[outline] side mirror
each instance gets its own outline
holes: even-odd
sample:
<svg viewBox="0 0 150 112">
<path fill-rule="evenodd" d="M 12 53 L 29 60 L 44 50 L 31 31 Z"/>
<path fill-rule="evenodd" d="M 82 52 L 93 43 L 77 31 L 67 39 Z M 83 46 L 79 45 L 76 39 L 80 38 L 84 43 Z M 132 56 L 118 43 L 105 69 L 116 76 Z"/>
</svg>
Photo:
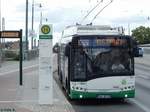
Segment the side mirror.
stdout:
<svg viewBox="0 0 150 112">
<path fill-rule="evenodd" d="M 56 43 L 53 48 L 53 52 L 56 53 L 58 53 L 59 49 L 59 47 L 58 43 Z"/>
<path fill-rule="evenodd" d="M 65 48 L 65 56 L 69 56 L 70 51 L 70 47 L 68 43 Z"/>
</svg>

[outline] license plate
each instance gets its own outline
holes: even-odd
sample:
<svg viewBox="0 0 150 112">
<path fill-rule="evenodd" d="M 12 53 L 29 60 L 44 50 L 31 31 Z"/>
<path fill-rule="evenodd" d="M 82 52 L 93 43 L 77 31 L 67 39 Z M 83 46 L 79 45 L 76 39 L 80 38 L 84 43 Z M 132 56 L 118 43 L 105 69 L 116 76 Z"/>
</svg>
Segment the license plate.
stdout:
<svg viewBox="0 0 150 112">
<path fill-rule="evenodd" d="M 98 95 L 97 98 L 99 99 L 103 98 L 102 99 L 104 98 L 105 99 L 109 98 L 108 99 L 112 97 L 109 95 Z"/>
</svg>

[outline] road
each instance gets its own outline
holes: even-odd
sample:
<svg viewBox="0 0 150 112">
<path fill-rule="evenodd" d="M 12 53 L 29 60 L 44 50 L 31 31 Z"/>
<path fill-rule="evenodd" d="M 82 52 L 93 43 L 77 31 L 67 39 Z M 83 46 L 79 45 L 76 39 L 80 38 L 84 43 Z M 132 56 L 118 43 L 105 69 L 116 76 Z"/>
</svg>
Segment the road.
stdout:
<svg viewBox="0 0 150 112">
<path fill-rule="evenodd" d="M 150 110 L 150 99 L 149 101 L 150 95 L 150 67 L 138 64 L 136 64 L 135 67 L 136 68 L 135 71 L 137 77 L 136 78 L 136 95 L 135 99 L 138 101 L 139 105 L 142 105 L 140 106 L 146 109 L 144 110 L 147 110 L 149 112 Z"/>
<path fill-rule="evenodd" d="M 76 112 L 150 112 L 150 99 L 149 101 L 150 95 L 150 69 L 149 69 L 150 67 L 142 64 L 137 64 L 135 65 L 136 83 L 136 95 L 135 99 L 128 99 L 123 102 L 111 100 L 94 100 L 76 101 L 68 101 L 71 105 L 73 110 Z M 12 102 L 18 100 L 20 100 L 20 98 L 13 96 L 18 96 L 15 94 L 17 94 L 18 80 L 18 75 L 16 72 L 16 71 L 10 73 L 8 69 L 8 72 L 5 71 L 5 74 L 2 75 L 2 72 L 0 75 L 0 109 L 1 107 L 1 102 L 6 102 L 6 103 L 11 101 Z M 30 64 L 31 68 L 25 68 L 27 69 L 23 72 L 29 72 L 33 70 L 36 71 L 38 68 L 39 67 L 35 67 Z M 63 91 L 61 88 L 59 81 L 58 80 L 57 73 L 56 71 L 54 75 L 56 81 L 59 86 L 59 89 Z M 55 63 L 57 59 L 54 59 L 54 63 Z M 35 63 L 31 63 L 34 65 L 35 65 Z M 55 66 L 54 68 L 56 69 L 57 67 Z M 65 95 L 65 93 L 63 92 L 64 94 L 62 95 Z M 28 78 L 30 78 L 29 75 Z M 37 62 L 36 65 L 37 66 Z M 71 112 L 73 112 L 72 110 Z M 33 68 L 35 69 L 32 69 Z M 10 106 L 11 108 L 11 105 Z"/>
</svg>

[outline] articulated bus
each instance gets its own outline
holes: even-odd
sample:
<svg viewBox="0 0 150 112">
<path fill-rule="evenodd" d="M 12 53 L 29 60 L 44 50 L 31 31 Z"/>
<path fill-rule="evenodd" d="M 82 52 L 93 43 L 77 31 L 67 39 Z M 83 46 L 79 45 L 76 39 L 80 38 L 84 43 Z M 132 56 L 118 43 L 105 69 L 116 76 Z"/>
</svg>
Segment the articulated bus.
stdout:
<svg viewBox="0 0 150 112">
<path fill-rule="evenodd" d="M 78 25 L 76 26 L 71 26 L 67 28 L 63 31 L 61 39 L 59 44 L 58 59 L 58 74 L 60 81 L 65 89 L 67 94 L 70 99 L 90 99 L 116 98 L 120 99 L 129 98 L 133 98 L 135 95 L 135 85 L 134 64 L 133 41 L 132 37 L 125 35 L 120 28 L 112 28 L 108 26 L 98 26 Z"/>
</svg>

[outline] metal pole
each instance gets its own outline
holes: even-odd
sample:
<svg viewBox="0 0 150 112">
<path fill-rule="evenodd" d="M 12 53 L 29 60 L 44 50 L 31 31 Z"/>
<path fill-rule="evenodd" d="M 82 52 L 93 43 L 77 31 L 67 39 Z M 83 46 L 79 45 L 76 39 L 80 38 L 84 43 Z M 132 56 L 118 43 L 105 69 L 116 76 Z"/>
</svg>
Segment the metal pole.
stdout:
<svg viewBox="0 0 150 112">
<path fill-rule="evenodd" d="M 20 82 L 20 86 L 24 85 L 23 84 L 23 79 L 22 66 L 22 31 L 21 29 L 19 33 L 20 41 L 20 59 L 19 57 L 20 63 L 20 67 L 19 65 L 20 69 L 20 77 L 19 78 Z"/>
<path fill-rule="evenodd" d="M 0 32 L 1 30 L 1 0 L 0 1 Z"/>
<path fill-rule="evenodd" d="M 32 27 L 31 25 L 32 31 L 31 44 L 31 49 L 33 49 L 33 36 L 34 24 L 34 0 L 32 0 Z"/>
<path fill-rule="evenodd" d="M 2 52 L 3 50 L 2 55 L 2 61 L 6 60 L 5 59 L 5 38 L 2 38 L 3 49 Z M 6 30 L 5 29 L 5 19 L 6 18 L 2 17 L 2 31 Z"/>
<path fill-rule="evenodd" d="M 25 25 L 26 23 L 26 29 L 25 27 L 26 31 L 25 33 L 26 39 L 26 50 L 25 54 L 26 54 L 25 58 L 28 59 L 28 0 L 26 0 L 26 20 Z"/>
<path fill-rule="evenodd" d="M 42 12 L 41 10 L 40 22 L 41 26 L 42 24 Z"/>
<path fill-rule="evenodd" d="M 0 66 L 1 68 L 2 58 L 2 46 L 1 37 L 0 39 Z M 0 1 L 0 33 L 1 31 L 1 0 Z"/>
<path fill-rule="evenodd" d="M 128 35 L 130 35 L 130 23 L 128 21 Z"/>
<path fill-rule="evenodd" d="M 41 9 L 40 18 L 40 25 L 42 25 L 42 11 Z M 40 8 L 42 8 L 42 5 L 40 3 Z"/>
</svg>

